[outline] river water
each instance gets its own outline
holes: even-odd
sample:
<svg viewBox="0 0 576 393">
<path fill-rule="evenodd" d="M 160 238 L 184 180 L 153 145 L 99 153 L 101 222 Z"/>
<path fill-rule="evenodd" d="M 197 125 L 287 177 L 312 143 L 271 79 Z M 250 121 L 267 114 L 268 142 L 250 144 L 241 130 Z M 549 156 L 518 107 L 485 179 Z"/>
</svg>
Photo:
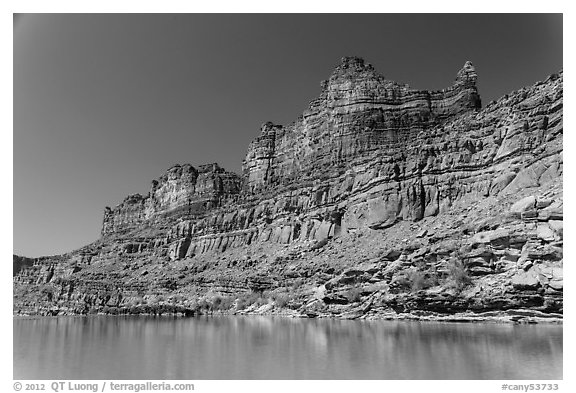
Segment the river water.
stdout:
<svg viewBox="0 0 576 393">
<path fill-rule="evenodd" d="M 13 372 L 14 379 L 142 379 L 147 380 L 178 379 L 490 379 L 562 379 L 563 329 L 561 325 L 470 324 L 395 321 L 353 321 L 252 317 L 201 317 L 195 318 L 94 316 L 90 317 L 13 318 L 14 335 Z"/>
</svg>

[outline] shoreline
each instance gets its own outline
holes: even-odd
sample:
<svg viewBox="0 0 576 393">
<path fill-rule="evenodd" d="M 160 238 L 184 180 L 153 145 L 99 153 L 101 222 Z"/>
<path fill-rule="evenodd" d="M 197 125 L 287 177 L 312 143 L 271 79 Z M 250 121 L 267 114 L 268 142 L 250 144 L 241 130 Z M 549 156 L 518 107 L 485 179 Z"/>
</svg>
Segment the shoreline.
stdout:
<svg viewBox="0 0 576 393">
<path fill-rule="evenodd" d="M 414 313 L 397 313 L 391 312 L 359 315 L 355 313 L 332 314 L 328 313 L 320 313 L 313 315 L 311 313 L 305 314 L 292 310 L 283 309 L 275 312 L 271 311 L 260 312 L 255 310 L 247 311 L 221 312 L 223 311 L 187 314 L 179 312 L 173 313 L 95 313 L 91 314 L 67 313 L 51 315 L 29 314 L 13 314 L 14 319 L 30 319 L 52 317 L 98 317 L 102 316 L 115 317 L 160 317 L 183 318 L 208 317 L 231 317 L 235 316 L 258 317 L 272 317 L 305 319 L 377 321 L 434 322 L 457 323 L 467 323 L 471 324 L 484 323 L 507 324 L 536 324 L 563 325 L 563 315 L 555 313 L 548 314 L 537 311 L 526 309 L 503 311 L 487 311 L 479 313 L 468 312 L 451 314 L 427 313 L 420 312 Z"/>
</svg>

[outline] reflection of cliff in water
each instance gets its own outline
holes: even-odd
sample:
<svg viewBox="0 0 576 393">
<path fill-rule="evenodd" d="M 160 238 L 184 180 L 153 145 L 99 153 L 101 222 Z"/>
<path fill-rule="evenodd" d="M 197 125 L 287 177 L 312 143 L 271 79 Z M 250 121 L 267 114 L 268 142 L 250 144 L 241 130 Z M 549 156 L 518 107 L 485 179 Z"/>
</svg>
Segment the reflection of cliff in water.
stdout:
<svg viewBox="0 0 576 393">
<path fill-rule="evenodd" d="M 562 326 L 554 325 L 464 324 L 375 321 L 351 321 L 250 317 L 212 317 L 187 319 L 128 317 L 95 317 L 91 318 L 62 318 L 18 319 L 14 321 L 14 378 L 219 379 L 511 379 L 562 378 Z"/>
</svg>

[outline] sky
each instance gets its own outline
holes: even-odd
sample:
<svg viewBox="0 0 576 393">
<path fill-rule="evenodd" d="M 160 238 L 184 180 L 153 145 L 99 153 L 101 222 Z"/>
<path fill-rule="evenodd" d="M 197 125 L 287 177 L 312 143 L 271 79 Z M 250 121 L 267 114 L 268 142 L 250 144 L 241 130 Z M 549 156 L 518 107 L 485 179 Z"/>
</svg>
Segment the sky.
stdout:
<svg viewBox="0 0 576 393">
<path fill-rule="evenodd" d="M 31 257 L 63 253 L 83 246 L 99 238 L 104 207 L 118 205 L 128 194 L 147 193 L 151 182 L 175 163 L 216 163 L 239 174 L 249 142 L 259 134 L 260 125 L 268 120 L 281 125 L 293 122 L 320 92 L 320 82 L 328 78 L 343 56 L 361 56 L 384 76 L 417 89 L 437 90 L 450 86 L 466 60 L 472 61 L 478 73 L 478 88 L 484 104 L 524 86 L 530 85 L 563 68 L 562 37 L 563 20 L 561 14 L 221 14 L 23 14 L 14 16 L 13 37 L 13 253 Z"/>
</svg>

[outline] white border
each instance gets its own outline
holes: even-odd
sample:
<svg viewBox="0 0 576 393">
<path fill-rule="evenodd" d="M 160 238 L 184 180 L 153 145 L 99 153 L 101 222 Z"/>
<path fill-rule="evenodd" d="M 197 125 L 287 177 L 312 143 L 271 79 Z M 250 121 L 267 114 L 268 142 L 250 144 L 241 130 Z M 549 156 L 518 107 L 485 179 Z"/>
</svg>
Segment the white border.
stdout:
<svg viewBox="0 0 576 393">
<path fill-rule="evenodd" d="M 568 1 L 477 1 L 473 2 L 453 1 L 408 1 L 400 2 L 366 1 L 362 2 L 293 0 L 282 4 L 260 1 L 235 1 L 223 0 L 210 3 L 199 3 L 183 1 L 166 1 L 104 0 L 90 3 L 78 1 L 33 1 L 27 0 L 3 4 L 2 23 L 2 47 L 5 57 L 2 63 L 2 90 L 4 98 L 2 108 L 5 129 L 1 134 L 3 181 L 10 186 L 2 192 L 2 205 L 9 209 L 2 227 L 2 248 L 5 252 L 5 262 L 2 266 L 2 279 L 7 281 L 2 287 L 2 337 L 12 343 L 11 301 L 12 297 L 11 266 L 8 259 L 12 251 L 13 206 L 12 195 L 13 174 L 12 105 L 12 60 L 8 53 L 12 54 L 12 13 L 53 13 L 88 12 L 121 13 L 214 12 L 237 13 L 287 12 L 296 13 L 403 13 L 407 12 L 432 13 L 474 12 L 501 13 L 564 13 L 564 76 L 565 80 L 564 119 L 566 134 L 564 143 L 569 153 L 574 142 L 571 132 L 574 128 L 571 113 L 573 100 L 572 67 L 573 51 L 568 45 L 574 45 L 574 19 Z M 261 391 L 328 390 L 334 392 L 348 392 L 356 390 L 376 390 L 434 392 L 499 392 L 503 383 L 514 383 L 514 381 L 190 381 L 195 383 L 197 391 Z M 572 334 L 574 324 L 573 313 L 573 301 L 574 291 L 571 286 L 576 269 L 574 265 L 574 249 L 570 247 L 573 236 L 573 208 L 568 202 L 565 207 L 566 224 L 565 235 L 567 240 L 565 273 L 568 283 L 565 287 L 564 381 L 553 381 L 560 384 L 560 391 L 576 391 L 573 356 L 574 340 Z M 12 369 L 12 345 L 6 346 L 1 355 L 2 391 L 13 392 Z M 565 201 L 571 201 L 575 195 L 572 188 L 574 164 L 571 155 L 567 154 L 565 174 Z M 523 386 L 539 381 L 516 381 Z"/>
</svg>

